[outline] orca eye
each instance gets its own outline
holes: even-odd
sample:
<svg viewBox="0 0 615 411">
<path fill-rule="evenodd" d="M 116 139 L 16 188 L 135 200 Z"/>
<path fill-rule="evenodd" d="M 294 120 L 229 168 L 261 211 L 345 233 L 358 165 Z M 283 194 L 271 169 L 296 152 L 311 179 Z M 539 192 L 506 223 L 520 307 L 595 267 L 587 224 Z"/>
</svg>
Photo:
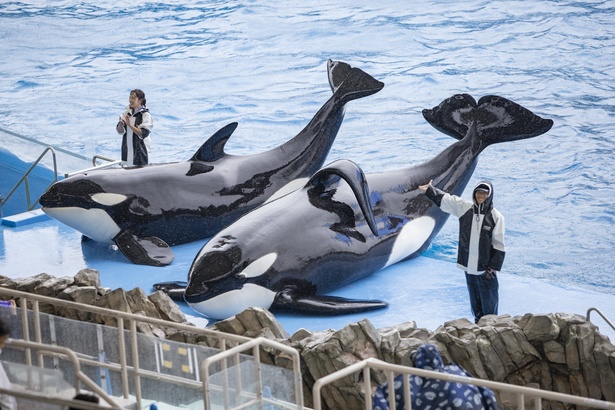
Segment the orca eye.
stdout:
<svg viewBox="0 0 615 411">
<path fill-rule="evenodd" d="M 273 264 L 277 258 L 277 253 L 270 253 L 256 260 L 246 267 L 240 274 L 247 278 L 251 278 L 259 276 L 265 273 Z"/>
</svg>

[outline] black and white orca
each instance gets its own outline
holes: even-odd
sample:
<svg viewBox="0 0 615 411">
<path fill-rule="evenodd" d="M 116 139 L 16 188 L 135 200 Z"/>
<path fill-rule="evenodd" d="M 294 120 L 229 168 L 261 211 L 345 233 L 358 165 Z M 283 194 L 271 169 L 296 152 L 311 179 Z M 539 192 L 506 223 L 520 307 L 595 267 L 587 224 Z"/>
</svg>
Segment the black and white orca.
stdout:
<svg viewBox="0 0 615 411">
<path fill-rule="evenodd" d="M 342 62 L 329 60 L 327 64 L 329 81 L 333 94 L 298 135 L 277 148 L 259 154 L 243 156 L 227 155 L 223 148 L 238 124 L 232 123 L 222 128 L 204 143 L 189 161 L 85 172 L 54 183 L 40 199 L 43 211 L 52 217 L 81 232 L 87 238 L 116 245 L 131 262 L 139 264 L 162 266 L 170 264 L 174 257 L 169 245 L 181 244 L 210 237 L 246 213 L 260 205 L 273 196 L 278 196 L 301 187 L 324 163 L 344 118 L 345 105 L 350 101 L 371 95 L 382 89 L 384 84 L 363 71 Z"/>
<path fill-rule="evenodd" d="M 303 188 L 268 203 L 247 214 L 211 238 L 194 259 L 188 277 L 187 285 L 176 283 L 155 284 L 154 288 L 167 290 L 172 297 L 182 297 L 196 311 L 209 318 L 220 319 L 235 315 L 251 306 L 318 314 L 343 314 L 387 307 L 387 302 L 377 300 L 359 301 L 323 295 L 398 262 L 415 257 L 426 250 L 449 216 L 423 195 L 418 186 L 433 180 L 433 185 L 449 193 L 461 195 L 476 167 L 478 155 L 491 144 L 535 137 L 548 131 L 554 125 L 552 120 L 542 118 L 512 101 L 496 96 L 485 96 L 477 102 L 470 95 L 460 94 L 447 99 L 435 108 L 423 111 L 424 118 L 437 129 L 459 140 L 426 163 L 398 170 L 365 175 L 357 165 L 347 160 L 339 160 L 317 171 Z"/>
</svg>

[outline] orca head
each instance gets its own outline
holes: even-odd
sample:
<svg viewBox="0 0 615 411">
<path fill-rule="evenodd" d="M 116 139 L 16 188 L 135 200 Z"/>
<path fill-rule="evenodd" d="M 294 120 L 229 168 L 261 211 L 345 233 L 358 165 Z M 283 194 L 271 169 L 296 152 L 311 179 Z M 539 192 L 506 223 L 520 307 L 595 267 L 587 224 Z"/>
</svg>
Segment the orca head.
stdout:
<svg viewBox="0 0 615 411">
<path fill-rule="evenodd" d="M 79 231 L 88 237 L 94 240 L 107 243 L 113 243 L 113 239 L 120 231 L 120 227 L 110 214 L 110 210 L 119 204 L 125 203 L 128 199 L 127 195 L 106 192 L 100 185 L 88 178 L 86 174 L 81 174 L 54 183 L 39 199 L 43 211 L 51 217 Z"/>
<path fill-rule="evenodd" d="M 231 317 L 250 307 L 259 307 L 268 308 L 272 305 L 276 292 L 270 289 L 270 280 L 268 274 L 277 259 L 277 253 L 270 253 L 254 258 L 246 258 L 242 253 L 241 247 L 229 235 L 212 239 L 215 244 L 207 244 L 196 257 L 190 270 L 188 284 L 184 294 L 184 298 L 188 305 L 197 312 L 209 318 L 216 319 L 223 319 Z"/>
</svg>

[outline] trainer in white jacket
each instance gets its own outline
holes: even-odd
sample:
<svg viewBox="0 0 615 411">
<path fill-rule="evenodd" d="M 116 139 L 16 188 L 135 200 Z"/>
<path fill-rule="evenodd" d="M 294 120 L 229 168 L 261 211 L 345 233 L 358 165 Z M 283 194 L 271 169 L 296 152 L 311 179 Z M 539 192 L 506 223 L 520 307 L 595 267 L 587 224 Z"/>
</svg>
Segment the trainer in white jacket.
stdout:
<svg viewBox="0 0 615 411">
<path fill-rule="evenodd" d="M 459 238 L 457 266 L 465 271 L 472 311 L 476 323 L 484 315 L 497 314 L 499 301 L 497 272 L 501 270 L 505 255 L 504 233 L 505 229 L 504 217 L 493 205 L 493 184 L 489 181 L 480 181 L 473 191 L 473 201 L 467 201 L 457 196 L 446 193 L 434 187 L 430 183 L 419 187 L 442 211 L 452 214 L 459 218 Z"/>
</svg>

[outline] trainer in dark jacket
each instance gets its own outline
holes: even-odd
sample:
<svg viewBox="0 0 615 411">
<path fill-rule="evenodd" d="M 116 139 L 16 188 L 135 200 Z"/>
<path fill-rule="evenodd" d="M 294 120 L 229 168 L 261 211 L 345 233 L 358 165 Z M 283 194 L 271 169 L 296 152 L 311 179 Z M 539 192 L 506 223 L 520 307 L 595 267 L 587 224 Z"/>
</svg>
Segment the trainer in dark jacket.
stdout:
<svg viewBox="0 0 615 411">
<path fill-rule="evenodd" d="M 473 201 L 467 201 L 457 196 L 446 193 L 430 184 L 418 187 L 443 211 L 459 217 L 459 238 L 457 266 L 465 271 L 472 311 L 476 323 L 484 315 L 497 314 L 499 301 L 497 271 L 501 270 L 505 255 L 504 233 L 505 229 L 504 217 L 493 205 L 493 184 L 488 181 L 480 181 L 473 191 Z"/>
</svg>

